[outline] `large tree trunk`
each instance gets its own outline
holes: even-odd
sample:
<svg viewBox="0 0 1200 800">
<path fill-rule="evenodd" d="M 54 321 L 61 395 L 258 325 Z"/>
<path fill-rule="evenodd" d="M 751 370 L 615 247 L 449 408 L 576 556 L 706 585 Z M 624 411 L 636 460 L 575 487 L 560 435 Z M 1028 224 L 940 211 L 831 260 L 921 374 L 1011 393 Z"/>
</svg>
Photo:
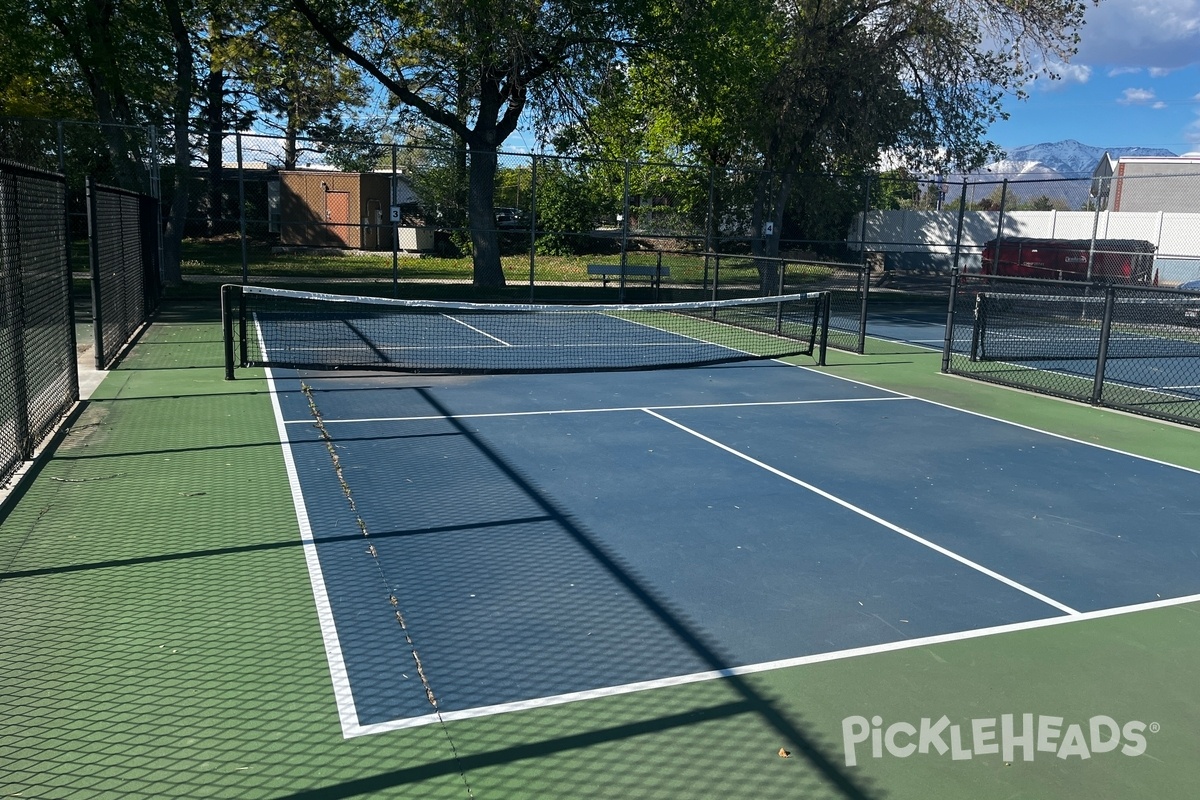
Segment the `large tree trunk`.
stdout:
<svg viewBox="0 0 1200 800">
<path fill-rule="evenodd" d="M 497 163 L 497 151 L 494 145 L 482 143 L 470 143 L 469 187 L 468 192 L 468 218 L 473 250 L 473 282 L 476 287 L 492 289 L 504 287 L 505 283 L 500 256 L 498 237 L 495 224 L 494 191 Z"/>
<path fill-rule="evenodd" d="M 168 286 L 181 284 L 181 247 L 188 206 L 188 182 L 191 154 L 188 131 L 190 105 L 194 83 L 193 51 L 188 30 L 183 20 L 178 0 L 163 0 L 175 45 L 175 71 L 173 107 L 175 167 L 171 211 L 163 242 L 163 280 Z"/>
<path fill-rule="evenodd" d="M 207 231 L 210 236 L 225 232 L 217 223 L 225 217 L 225 206 L 223 194 L 223 113 L 225 82 L 224 70 L 217 68 L 210 68 L 205 84 L 208 188 Z"/>
</svg>

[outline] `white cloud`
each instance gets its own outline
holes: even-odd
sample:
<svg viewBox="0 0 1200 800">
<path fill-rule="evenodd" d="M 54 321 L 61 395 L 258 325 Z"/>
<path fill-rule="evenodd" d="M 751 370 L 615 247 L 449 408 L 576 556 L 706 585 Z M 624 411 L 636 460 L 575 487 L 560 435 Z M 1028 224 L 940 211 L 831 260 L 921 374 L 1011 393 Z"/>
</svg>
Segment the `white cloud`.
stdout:
<svg viewBox="0 0 1200 800">
<path fill-rule="evenodd" d="M 1076 61 L 1118 69 L 1139 67 L 1172 70 L 1200 63 L 1200 0 L 1113 0 L 1088 9 L 1086 17 L 1087 23 L 1081 30 L 1082 39 Z"/>
<path fill-rule="evenodd" d="M 1174 70 L 1165 68 L 1153 67 L 1149 71 L 1149 75 L 1152 77 L 1164 77 L 1170 74 Z"/>
<path fill-rule="evenodd" d="M 1088 83 L 1093 73 L 1092 67 L 1086 65 L 1058 62 L 1045 66 L 1046 71 L 1057 76 L 1058 80 L 1050 80 L 1044 75 L 1039 75 L 1034 78 L 1034 83 L 1028 88 L 1049 92 L 1061 90 L 1069 86 Z"/>
<path fill-rule="evenodd" d="M 1088 82 L 1092 74 L 1092 67 L 1080 64 L 1067 64 L 1063 63 L 1056 66 L 1054 70 L 1060 77 L 1062 83 L 1067 84 L 1082 84 Z"/>
<path fill-rule="evenodd" d="M 1145 105 L 1150 103 L 1155 100 L 1155 92 L 1152 90 L 1137 88 L 1129 88 L 1124 90 L 1122 97 L 1117 102 L 1123 105 Z"/>
<path fill-rule="evenodd" d="M 1167 106 L 1166 102 L 1159 101 L 1154 103 L 1151 107 L 1152 109 L 1157 110 L 1165 109 Z"/>
<path fill-rule="evenodd" d="M 1190 144 L 1200 145 L 1200 119 L 1197 119 L 1185 128 L 1183 135 L 1185 140 Z"/>
<path fill-rule="evenodd" d="M 1118 67 L 1108 71 L 1107 75 L 1109 78 L 1129 74 L 1138 74 L 1142 72 L 1142 67 Z"/>
</svg>

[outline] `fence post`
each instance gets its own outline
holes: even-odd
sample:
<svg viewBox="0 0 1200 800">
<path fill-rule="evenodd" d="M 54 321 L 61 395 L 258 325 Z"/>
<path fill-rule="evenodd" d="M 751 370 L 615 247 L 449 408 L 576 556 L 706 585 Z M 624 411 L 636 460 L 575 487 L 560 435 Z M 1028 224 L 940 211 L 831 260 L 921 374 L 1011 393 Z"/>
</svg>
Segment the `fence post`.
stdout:
<svg viewBox="0 0 1200 800">
<path fill-rule="evenodd" d="M 531 181 L 529 197 L 530 211 L 528 218 L 530 226 L 529 245 L 529 268 L 530 302 L 534 302 L 535 298 L 537 225 L 537 172 L 538 158 L 537 154 L 531 154 Z"/>
<path fill-rule="evenodd" d="M 89 176 L 85 180 L 85 194 L 88 229 L 89 257 L 91 277 L 92 319 L 96 369 L 103 370 L 107 362 L 104 347 L 103 327 L 104 325 L 102 296 L 103 282 L 100 264 L 98 216 L 97 207 L 96 185 L 93 177 Z"/>
<path fill-rule="evenodd" d="M 1099 202 L 1095 202 L 1095 207 L 1091 236 L 1089 242 L 1089 248 L 1086 278 L 1088 282 L 1092 282 L 1092 276 L 1094 261 L 1095 249 L 1095 245 L 1097 237 L 1100 213 Z"/>
<path fill-rule="evenodd" d="M 719 252 L 713 255 L 713 276 L 711 288 L 711 300 L 718 300 L 719 275 L 721 256 Z"/>
<path fill-rule="evenodd" d="M 629 228 L 630 196 L 630 185 L 631 163 L 627 158 L 624 164 L 623 195 L 623 223 L 622 228 L 620 262 L 621 270 L 619 284 L 618 302 L 624 302 L 626 281 L 625 271 L 627 264 L 627 259 Z"/>
<path fill-rule="evenodd" d="M 241 132 L 237 129 L 235 136 L 239 199 L 239 223 L 241 250 L 241 271 L 243 284 L 248 284 L 248 251 L 245 200 L 245 190 L 243 156 Z"/>
<path fill-rule="evenodd" d="M 398 208 L 399 187 L 398 182 L 398 146 L 394 141 L 391 145 L 391 175 L 388 217 L 389 232 L 392 246 L 392 292 L 393 298 L 398 297 L 399 270 L 398 241 L 399 219 L 392 219 L 392 208 Z"/>
<path fill-rule="evenodd" d="M 997 231 L 994 248 L 992 265 L 993 269 L 993 274 L 999 274 L 999 269 L 1000 242 L 1003 238 L 1003 233 L 1007 195 L 1008 179 L 1003 179 L 998 219 Z"/>
<path fill-rule="evenodd" d="M 855 352 L 865 353 L 865 345 L 868 311 L 870 280 L 870 268 L 866 246 L 865 247 L 867 219 L 870 209 L 871 174 L 867 174 L 865 178 L 863 215 L 860 227 L 860 252 L 861 256 L 860 291 L 860 302 L 858 326 L 858 339 Z"/>
<path fill-rule="evenodd" d="M 1090 402 L 1094 405 L 1101 405 L 1103 397 L 1104 373 L 1105 375 L 1113 311 L 1115 303 L 1116 288 L 1109 284 L 1105 289 L 1105 295 L 1096 370 Z"/>
<path fill-rule="evenodd" d="M 706 219 L 704 272 L 702 290 L 708 289 L 709 258 L 713 250 L 715 203 L 715 174 L 716 170 L 715 163 L 710 163 L 708 195 L 708 203 Z"/>
<path fill-rule="evenodd" d="M 865 245 L 866 236 L 867 220 L 870 208 L 870 195 L 871 177 L 868 173 L 865 177 L 865 181 L 863 197 L 863 213 L 860 225 L 859 237 L 860 255 L 862 264 L 866 267 L 867 261 L 867 251 Z"/>
</svg>

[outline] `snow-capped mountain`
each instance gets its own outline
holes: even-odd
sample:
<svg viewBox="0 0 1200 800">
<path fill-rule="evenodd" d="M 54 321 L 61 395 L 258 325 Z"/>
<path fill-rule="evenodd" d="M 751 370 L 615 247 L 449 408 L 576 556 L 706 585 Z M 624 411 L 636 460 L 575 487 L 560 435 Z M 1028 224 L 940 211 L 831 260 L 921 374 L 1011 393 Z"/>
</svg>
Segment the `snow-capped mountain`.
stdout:
<svg viewBox="0 0 1200 800">
<path fill-rule="evenodd" d="M 991 175 L 1012 180 L 1041 180 L 1059 178 L 1089 178 L 1105 151 L 1115 158 L 1123 156 L 1176 156 L 1172 151 L 1159 148 L 1141 147 L 1105 147 L 1086 145 L 1074 140 L 1065 140 L 1060 142 L 1025 145 L 1009 149 L 1004 160 L 990 164 L 973 175 Z"/>
<path fill-rule="evenodd" d="M 990 184 L 998 184 L 1003 180 L 1009 180 L 1008 196 L 1012 202 L 1021 202 L 1043 197 L 1069 208 L 1080 208 L 1088 202 L 1092 174 L 1105 152 L 1114 158 L 1125 156 L 1158 156 L 1175 157 L 1175 153 L 1161 148 L 1139 147 L 1106 147 L 1087 145 L 1073 139 L 1057 142 L 1018 146 L 1007 151 L 1005 159 L 987 165 L 966 175 L 946 176 L 950 182 L 966 181 L 977 186 L 986 194 Z"/>
</svg>

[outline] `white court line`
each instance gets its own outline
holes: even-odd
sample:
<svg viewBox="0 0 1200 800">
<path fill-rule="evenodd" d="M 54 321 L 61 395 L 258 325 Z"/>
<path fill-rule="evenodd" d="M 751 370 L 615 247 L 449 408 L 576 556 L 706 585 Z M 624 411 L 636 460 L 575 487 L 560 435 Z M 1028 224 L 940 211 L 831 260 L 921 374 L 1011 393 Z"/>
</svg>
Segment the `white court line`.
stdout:
<svg viewBox="0 0 1200 800">
<path fill-rule="evenodd" d="M 1200 594 L 1126 606 L 1052 617 L 854 648 L 677 676 L 454 711 L 442 711 L 441 718 L 446 721 L 463 720 L 657 689 L 879 654 L 1076 623 L 1193 603 L 1200 603 Z M 357 726 L 344 736 L 348 738 L 422 726 L 439 722 L 434 714 Z"/>
<path fill-rule="evenodd" d="M 283 455 L 286 473 L 296 514 L 302 545 L 316 607 L 319 625 L 326 653 L 339 720 L 344 739 L 356 735 L 353 731 L 359 727 L 357 712 L 335 622 L 313 536 L 310 522 L 278 396 L 272 369 L 267 367 L 265 373 Z"/>
<path fill-rule="evenodd" d="M 867 519 L 987 576 L 1070 615 L 1078 615 L 1080 612 L 1020 583 L 903 528 L 841 498 L 767 464 L 647 408 L 643 410 L 648 414 L 701 440 L 822 497 Z"/>
<path fill-rule="evenodd" d="M 501 412 L 395 417 L 328 419 L 325 424 L 398 422 L 507 417 L 538 416 L 643 411 L 647 406 L 607 407 L 510 412 Z M 648 407 L 658 410 L 673 410 L 770 406 L 788 406 L 826 404 L 874 402 L 886 402 L 915 399 L 901 396 L 873 398 L 853 398 L 787 401 L 769 401 L 658 406 Z M 286 424 L 309 424 L 309 419 L 285 420 Z"/>
<path fill-rule="evenodd" d="M 514 345 L 499 338 L 448 314 L 443 313 L 442 316 L 471 330 L 497 342 L 505 346 L 510 347 Z"/>
<path fill-rule="evenodd" d="M 858 380 L 828 372 L 823 372 L 816 368 L 780 360 L 781 363 L 826 377 L 879 391 L 883 391 L 945 409 L 1029 431 L 1061 440 L 1163 466 L 1200 475 L 1200 470 L 1166 461 L 1038 428 L 1033 426 L 932 400 L 914 395 L 908 395 Z M 1119 409 L 1097 408 L 1097 412 L 1120 413 Z M 1139 417 L 1142 421 L 1169 424 L 1162 421 Z M 1018 387 L 1003 387 L 1015 391 L 1030 392 Z M 946 377 L 957 378 L 964 377 L 955 374 Z M 1194 432 L 1193 428 L 1187 428 L 1187 432 Z"/>
</svg>

